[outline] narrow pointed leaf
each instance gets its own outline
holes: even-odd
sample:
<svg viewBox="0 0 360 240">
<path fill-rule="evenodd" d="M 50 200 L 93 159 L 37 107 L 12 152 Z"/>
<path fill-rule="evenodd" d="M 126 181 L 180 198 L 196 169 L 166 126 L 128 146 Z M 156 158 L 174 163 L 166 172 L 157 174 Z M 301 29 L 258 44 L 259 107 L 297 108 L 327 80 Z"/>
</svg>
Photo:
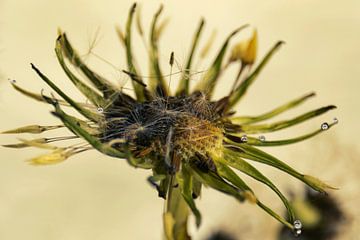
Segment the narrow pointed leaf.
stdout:
<svg viewBox="0 0 360 240">
<path fill-rule="evenodd" d="M 30 125 L 26 126 L 2 132 L 0 133 L 5 134 L 15 134 L 24 133 L 39 134 L 45 131 L 56 129 L 64 127 L 64 125 L 47 126 L 33 125 Z"/>
<path fill-rule="evenodd" d="M 187 166 L 186 164 L 182 165 L 189 170 L 195 177 L 205 185 L 209 186 L 219 191 L 232 196 L 242 202 L 245 199 L 243 195 L 242 191 L 229 184 L 216 174 L 212 172 L 204 172 L 200 169 L 194 164 L 189 165 L 191 166 Z"/>
<path fill-rule="evenodd" d="M 324 107 L 305 113 L 292 119 L 280 121 L 273 123 L 268 124 L 248 125 L 242 125 L 241 127 L 243 132 L 247 133 L 248 134 L 261 133 L 277 131 L 286 128 L 290 127 L 308 120 L 312 118 L 316 117 L 327 112 L 328 111 L 336 108 L 336 106 L 332 105 Z"/>
<path fill-rule="evenodd" d="M 140 36 L 144 36 L 144 31 L 142 26 L 141 17 L 141 10 L 140 6 L 138 6 L 136 12 L 136 24 L 137 30 Z"/>
<path fill-rule="evenodd" d="M 126 158 L 126 154 L 112 147 L 105 143 L 103 143 L 97 138 L 88 133 L 88 132 L 81 127 L 79 125 L 77 119 L 67 114 L 61 110 L 60 106 L 56 103 L 54 103 L 54 105 L 56 112 L 55 112 L 57 117 L 59 117 L 66 126 L 68 128 L 72 131 L 78 136 L 83 138 L 84 139 L 97 150 L 105 154 L 113 157 L 122 158 Z"/>
<path fill-rule="evenodd" d="M 222 64 L 227 48 L 232 37 L 234 37 L 238 32 L 247 27 L 247 25 L 245 25 L 241 27 L 232 32 L 227 38 L 221 48 L 212 65 L 203 78 L 196 87 L 195 89 L 207 93 L 208 96 L 211 97 L 214 88 L 219 77 L 221 72 Z"/>
<path fill-rule="evenodd" d="M 60 163 L 64 161 L 76 152 L 72 151 L 65 151 L 67 150 L 63 148 L 59 148 L 50 153 L 41 155 L 32 159 L 28 160 L 29 164 L 37 166 L 41 166 L 48 165 L 56 164 Z"/>
<path fill-rule="evenodd" d="M 42 94 L 39 94 L 31 92 L 20 87 L 16 84 L 12 84 L 13 88 L 22 94 L 26 96 L 41 102 L 48 103 L 47 101 Z M 61 99 L 57 99 L 58 103 L 65 106 L 71 106 L 68 103 Z"/>
<path fill-rule="evenodd" d="M 134 13 L 135 13 L 136 3 L 134 3 L 129 12 L 128 18 L 126 26 L 125 41 L 126 54 L 128 69 L 128 71 L 136 76 L 137 76 L 137 81 L 132 81 L 132 82 L 136 96 L 138 101 L 142 102 L 145 101 L 144 86 L 144 85 L 140 84 L 144 82 L 143 81 L 140 76 L 139 77 L 138 71 L 135 66 L 133 60 L 134 59 L 132 51 L 131 40 L 132 25 Z"/>
<path fill-rule="evenodd" d="M 88 99 L 95 105 L 104 107 L 106 104 L 106 102 L 103 97 L 99 95 L 96 91 L 91 88 L 84 83 L 75 76 L 66 65 L 62 54 L 61 44 L 60 43 L 57 39 L 56 44 L 55 50 L 57 57 L 57 58 L 62 68 L 68 77 L 72 82 L 84 96 Z"/>
<path fill-rule="evenodd" d="M 311 93 L 291 101 L 272 110 L 266 113 L 262 114 L 261 115 L 252 117 L 252 116 L 239 117 L 235 117 L 231 118 L 231 121 L 236 124 L 250 124 L 266 120 L 274 117 L 280 114 L 297 106 L 305 101 L 311 97 L 315 96 L 315 93 Z"/>
<path fill-rule="evenodd" d="M 43 142 L 31 140 L 28 140 L 19 138 L 20 141 L 25 144 L 29 146 L 43 149 L 58 149 L 60 148 Z"/>
<path fill-rule="evenodd" d="M 231 168 L 224 164 L 216 161 L 215 163 L 217 167 L 217 169 L 220 175 L 221 176 L 236 186 L 240 189 L 244 191 L 244 193 L 248 193 L 249 194 L 244 194 L 247 200 L 256 204 L 270 215 L 276 219 L 283 224 L 291 229 L 293 228 L 292 224 L 287 221 L 282 217 L 276 213 L 257 199 L 252 190 Z"/>
<path fill-rule="evenodd" d="M 170 18 L 166 17 L 168 18 L 163 19 L 158 25 L 155 30 L 155 33 L 154 38 L 157 40 L 161 39 L 160 38 L 160 37 L 168 25 L 170 21 Z"/>
<path fill-rule="evenodd" d="M 282 223 L 287 227 L 288 227 L 288 228 L 293 230 L 294 228 L 293 224 L 287 221 L 282 217 L 276 213 L 271 209 L 262 203 L 263 202 L 258 201 L 257 204 L 257 205 L 265 211 L 270 215 L 277 219 L 278 221 Z"/>
<path fill-rule="evenodd" d="M 274 167 L 285 172 L 294 177 L 298 179 L 311 187 L 315 190 L 322 192 L 325 192 L 326 188 L 332 188 L 319 180 L 311 181 L 310 177 L 305 178 L 305 175 L 300 173 L 285 163 L 276 158 L 269 154 L 246 144 L 235 144 L 241 151 L 234 153 L 238 156 L 266 164 Z"/>
<path fill-rule="evenodd" d="M 274 146 L 279 146 L 291 144 L 303 141 L 310 138 L 315 136 L 325 131 L 320 128 L 312 132 L 298 137 L 287 139 L 282 140 L 278 140 L 266 141 L 268 140 L 263 141 L 257 138 L 249 137 L 248 136 L 247 144 L 250 145 L 263 147 Z M 329 125 L 329 129 L 330 128 L 336 124 L 337 123 L 332 123 L 330 124 Z"/>
<path fill-rule="evenodd" d="M 12 148 L 21 148 L 32 147 L 32 144 L 24 143 L 26 142 L 22 142 L 20 143 L 14 144 L 10 144 L 2 145 L 3 147 Z M 47 143 L 46 138 L 41 138 L 37 139 L 29 140 L 30 142 L 43 143 Z"/>
<path fill-rule="evenodd" d="M 112 84 L 102 77 L 88 68 L 83 62 L 82 60 L 73 48 L 67 38 L 66 34 L 64 33 L 59 33 L 61 34 L 58 39 L 60 42 L 65 55 L 72 64 L 80 69 L 93 85 L 103 93 L 105 97 L 110 95 L 117 91 L 117 90 Z"/>
<path fill-rule="evenodd" d="M 85 117 L 89 119 L 90 120 L 97 122 L 101 119 L 100 115 L 99 115 L 84 108 L 74 101 L 69 97 L 59 88 L 49 79 L 38 69 L 32 64 L 31 65 L 34 70 L 40 77 L 43 80 L 55 91 L 67 102 L 75 109 Z"/>
<path fill-rule="evenodd" d="M 246 174 L 260 182 L 261 182 L 266 185 L 274 191 L 279 197 L 282 201 L 286 208 L 287 208 L 288 214 L 290 217 L 290 221 L 291 223 L 294 219 L 294 214 L 292 209 L 287 199 L 286 198 L 276 186 L 266 177 L 254 167 L 238 156 L 240 155 L 236 154 L 238 153 L 226 148 L 224 150 L 224 158 L 217 158 L 217 161 L 222 162 L 233 167 Z"/>
<path fill-rule="evenodd" d="M 200 37 L 201 34 L 205 23 L 204 19 L 201 19 L 199 26 L 194 36 L 191 47 L 190 51 L 185 68 L 180 80 L 178 88 L 176 92 L 177 96 L 183 93 L 188 94 L 189 94 L 190 71 L 191 71 L 192 64 L 195 50 L 197 48 Z"/>
<path fill-rule="evenodd" d="M 266 55 L 262 60 L 258 66 L 256 68 L 230 95 L 229 107 L 231 107 L 235 105 L 247 91 L 249 87 L 255 80 L 259 74 L 266 65 L 271 58 L 273 54 L 277 51 L 284 42 L 280 41 L 274 45 L 274 46 Z"/>
<path fill-rule="evenodd" d="M 235 172 L 234 172 L 225 164 L 221 162 L 216 161 L 213 163 L 215 163 L 217 170 L 217 171 L 221 177 L 222 177 L 230 182 L 240 189 L 244 191 L 250 190 L 250 189 L 246 183 L 238 176 L 237 176 Z"/>
<path fill-rule="evenodd" d="M 159 36 L 157 34 L 157 22 L 163 8 L 162 4 L 161 6 L 156 14 L 154 15 L 151 26 L 150 39 L 150 47 L 149 51 L 150 65 L 150 74 L 151 78 L 149 79 L 150 83 L 150 87 L 153 92 L 160 90 L 163 95 L 168 95 L 168 88 L 167 86 L 161 70 L 160 67 L 159 61 L 158 40 Z"/>
</svg>

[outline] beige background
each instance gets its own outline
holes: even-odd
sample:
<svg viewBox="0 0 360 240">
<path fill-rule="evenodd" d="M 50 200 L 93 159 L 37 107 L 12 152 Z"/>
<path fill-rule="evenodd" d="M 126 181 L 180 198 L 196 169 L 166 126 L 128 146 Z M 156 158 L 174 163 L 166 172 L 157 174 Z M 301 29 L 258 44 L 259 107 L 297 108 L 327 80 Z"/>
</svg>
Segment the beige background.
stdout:
<svg viewBox="0 0 360 240">
<path fill-rule="evenodd" d="M 306 142 L 287 147 L 268 149 L 300 170 L 317 176 L 342 189 L 333 193 L 347 212 L 351 223 L 343 232 L 341 239 L 358 239 L 359 223 L 359 187 L 359 148 L 358 134 L 360 75 L 360 0 L 339 1 L 327 0 L 278 1 L 274 0 L 261 1 L 239 0 L 209 1 L 165 1 L 165 15 L 172 18 L 161 41 L 161 56 L 165 70 L 169 55 L 172 50 L 181 66 L 185 59 L 193 32 L 201 16 L 206 17 L 207 23 L 201 44 L 205 43 L 212 30 L 217 28 L 217 36 L 211 56 L 215 54 L 222 41 L 230 31 L 242 24 L 249 23 L 257 27 L 259 34 L 259 56 L 264 55 L 274 42 L 280 39 L 288 42 L 275 57 L 249 92 L 246 99 L 236 108 L 240 114 L 257 114 L 310 91 L 316 91 L 318 97 L 282 117 L 289 117 L 322 105 L 335 104 L 340 108 L 332 112 L 295 128 L 266 136 L 284 138 L 318 128 L 323 121 L 330 121 L 337 116 L 340 124 L 324 134 Z M 41 152 L 33 149 L 16 150 L 0 148 L 0 240 L 35 239 L 67 240 L 124 239 L 160 239 L 162 202 L 145 181 L 149 172 L 133 169 L 121 160 L 111 159 L 93 151 L 76 156 L 63 164 L 47 167 L 32 167 L 23 162 Z M 50 107 L 23 97 L 12 89 L 6 78 L 14 78 L 23 86 L 38 92 L 43 88 L 49 90 L 30 69 L 29 63 L 34 62 L 72 96 L 81 98 L 68 81 L 58 65 L 53 51 L 57 27 L 61 27 L 90 64 L 106 76 L 123 85 L 127 80 L 120 72 L 92 55 L 87 55 L 89 44 L 97 35 L 98 41 L 93 52 L 114 64 L 119 70 L 125 67 L 124 53 L 114 31 L 115 23 L 124 26 L 131 1 L 118 1 L 70 0 L 56 1 L 34 0 L 1 0 L 0 5 L 0 55 L 1 89 L 0 94 L 1 130 L 37 123 L 52 124 L 58 121 L 49 114 Z M 210 233 L 221 228 L 246 239 L 272 239 L 279 224 L 260 210 L 248 204 L 239 204 L 234 200 L 212 190 L 205 190 L 198 204 L 203 213 L 204 223 L 198 231 L 192 228 L 195 239 L 202 239 Z M 301 189 L 301 184 L 271 168 L 261 168 L 284 190 Z M 276 196 L 259 184 L 252 182 L 259 196 L 280 211 L 284 210 Z M 143 22 L 147 31 L 153 14 L 159 6 L 160 1 L 142 1 Z M 141 41 L 137 38 L 136 45 L 139 65 L 143 66 L 142 73 L 146 74 L 146 55 Z M 231 68 L 218 86 L 218 97 L 227 90 L 235 73 Z M 0 144 L 15 142 L 15 136 L 0 136 Z M 198 65 L 198 70 L 206 69 L 208 61 Z M 238 35 L 238 40 L 249 33 Z"/>
</svg>

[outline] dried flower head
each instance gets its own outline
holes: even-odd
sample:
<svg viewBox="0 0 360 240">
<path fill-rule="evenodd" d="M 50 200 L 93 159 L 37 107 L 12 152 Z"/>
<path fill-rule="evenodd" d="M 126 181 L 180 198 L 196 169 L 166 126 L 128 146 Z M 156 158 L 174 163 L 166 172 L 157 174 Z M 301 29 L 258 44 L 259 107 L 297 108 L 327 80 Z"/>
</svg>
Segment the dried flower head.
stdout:
<svg viewBox="0 0 360 240">
<path fill-rule="evenodd" d="M 212 64 L 191 92 L 190 81 L 193 70 L 194 57 L 205 22 L 201 20 L 192 42 L 185 69 L 180 76 L 179 86 L 173 95 L 169 88 L 166 77 L 162 72 L 159 62 L 158 40 L 166 23 L 158 24 L 161 7 L 152 20 L 148 45 L 150 72 L 150 79 L 145 83 L 135 63 L 131 44 L 133 19 L 136 4 L 130 10 L 125 30 L 117 29 L 119 37 L 126 50 L 126 58 L 128 69 L 123 71 L 132 81 L 135 96 L 130 96 L 88 67 L 69 42 L 66 34 L 60 31 L 56 43 L 55 52 L 62 69 L 77 88 L 88 99 L 88 103 L 79 103 L 71 98 L 32 63 L 32 69 L 62 98 L 29 92 L 21 87 L 14 81 L 11 85 L 18 91 L 33 99 L 53 105 L 55 110 L 51 113 L 61 121 L 63 125 L 47 126 L 30 125 L 2 133 L 31 133 L 36 134 L 57 128 L 66 127 L 72 132 L 72 136 L 23 140 L 17 144 L 3 145 L 7 147 L 20 148 L 31 146 L 48 149 L 52 152 L 32 159 L 30 163 L 36 165 L 45 165 L 59 163 L 80 152 L 95 149 L 106 155 L 127 160 L 130 165 L 136 168 L 152 169 L 152 174 L 148 180 L 158 190 L 158 195 L 166 200 L 164 219 L 165 236 L 169 239 L 189 239 L 186 226 L 189 213 L 188 208 L 195 215 L 197 227 L 201 222 L 201 216 L 194 201 L 200 194 L 202 184 L 234 197 L 241 202 L 246 200 L 255 204 L 289 228 L 298 232 L 293 211 L 286 198 L 272 182 L 250 163 L 255 161 L 277 168 L 298 179 L 317 191 L 322 192 L 331 187 L 314 177 L 302 174 L 275 157 L 259 149 L 258 147 L 276 146 L 295 143 L 310 138 L 332 127 L 336 122 L 326 124 L 326 129 L 322 127 L 304 135 L 285 140 L 266 140 L 264 136 L 257 137 L 254 135 L 272 132 L 290 127 L 325 113 L 336 107 L 332 105 L 313 110 L 289 120 L 267 123 L 260 123 L 297 106 L 313 96 L 313 93 L 300 97 L 259 116 L 235 116 L 234 107 L 245 94 L 250 86 L 283 42 L 277 42 L 251 72 L 251 66 L 256 59 L 257 47 L 257 33 L 254 29 L 252 37 L 248 40 L 235 45 L 228 60 L 225 59 L 230 40 L 247 25 L 237 29 L 228 36 Z M 288 212 L 288 220 L 277 214 L 258 199 L 253 191 L 232 169 L 236 169 L 264 184 L 275 192 L 284 204 Z M 217 101 L 211 98 L 221 74 L 231 64 L 239 64 L 239 70 L 230 93 Z M 65 147 L 56 147 L 48 143 L 67 140 L 75 138 L 82 139 L 82 143 Z M 85 118 L 80 119 L 65 112 L 63 108 L 73 108 Z M 69 63 L 83 74 L 87 82 L 83 82 L 70 68 Z M 145 37 L 139 14 L 136 18 L 139 35 Z M 174 53 L 171 53 L 169 64 L 171 68 L 174 63 Z"/>
</svg>

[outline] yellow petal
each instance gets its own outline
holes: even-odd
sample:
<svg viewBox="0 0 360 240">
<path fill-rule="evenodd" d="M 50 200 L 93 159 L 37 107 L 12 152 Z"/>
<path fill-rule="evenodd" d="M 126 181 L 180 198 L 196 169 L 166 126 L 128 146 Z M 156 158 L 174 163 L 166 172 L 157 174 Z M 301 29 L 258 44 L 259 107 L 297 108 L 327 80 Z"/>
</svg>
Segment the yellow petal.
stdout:
<svg viewBox="0 0 360 240">
<path fill-rule="evenodd" d="M 247 49 L 244 56 L 243 57 L 242 61 L 247 64 L 252 64 L 255 62 L 257 54 L 257 31 L 255 30 L 254 29 L 252 37 L 249 41 L 247 48 Z"/>
<path fill-rule="evenodd" d="M 240 61 L 245 64 L 252 64 L 255 62 L 257 54 L 257 32 L 255 29 L 251 38 L 240 42 L 233 47 L 229 60 L 229 62 Z"/>
</svg>

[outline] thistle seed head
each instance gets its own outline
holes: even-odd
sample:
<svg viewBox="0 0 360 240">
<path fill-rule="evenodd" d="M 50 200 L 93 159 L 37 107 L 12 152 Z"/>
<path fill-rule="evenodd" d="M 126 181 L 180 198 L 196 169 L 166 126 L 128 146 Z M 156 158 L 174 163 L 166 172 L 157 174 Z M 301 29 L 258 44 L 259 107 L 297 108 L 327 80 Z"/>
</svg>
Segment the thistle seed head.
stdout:
<svg viewBox="0 0 360 240">
<path fill-rule="evenodd" d="M 245 95 L 251 85 L 283 43 L 279 41 L 273 46 L 257 65 L 253 66 L 257 57 L 257 32 L 247 41 L 234 45 L 229 59 L 225 59 L 231 39 L 248 25 L 243 25 L 228 35 L 212 63 L 204 73 L 199 82 L 192 88 L 190 78 L 197 69 L 193 69 L 194 56 L 205 21 L 201 20 L 193 39 L 185 68 L 180 74 L 179 84 L 173 96 L 166 77 L 170 83 L 175 59 L 173 51 L 170 56 L 170 75 L 163 75 L 161 67 L 158 41 L 161 36 L 166 22 L 158 23 L 162 8 L 155 14 L 151 25 L 149 43 L 147 47 L 149 55 L 149 81 L 145 81 L 137 66 L 131 43 L 131 28 L 136 4 L 130 10 L 124 33 L 118 27 L 118 35 L 125 49 L 128 68 L 122 71 L 132 80 L 134 96 L 128 95 L 111 82 L 90 69 L 72 46 L 65 33 L 60 31 L 56 43 L 55 50 L 58 61 L 69 79 L 87 99 L 88 103 L 80 103 L 72 99 L 59 87 L 32 64 L 31 65 L 40 78 L 58 94 L 60 98 L 30 92 L 20 87 L 17 81 L 10 81 L 14 89 L 33 99 L 53 105 L 54 109 L 53 113 L 63 124 L 50 126 L 30 125 L 3 132 L 7 134 L 16 134 L 29 133 L 36 134 L 64 127 L 68 128 L 73 135 L 23 140 L 19 143 L 3 145 L 12 148 L 39 147 L 53 151 L 29 161 L 35 165 L 47 165 L 61 162 L 76 154 L 93 149 L 109 156 L 127 160 L 133 167 L 153 170 L 148 182 L 156 187 L 159 196 L 167 199 L 168 210 L 164 215 L 165 227 L 169 236 L 177 232 L 173 228 L 182 228 L 187 219 L 182 213 L 188 213 L 187 206 L 196 217 L 197 227 L 201 222 L 201 216 L 194 201 L 201 193 L 201 186 L 205 185 L 229 195 L 242 202 L 246 200 L 255 204 L 290 229 L 295 230 L 295 215 L 287 199 L 274 183 L 260 172 L 251 162 L 255 161 L 278 169 L 301 181 L 317 191 L 324 192 L 332 187 L 316 178 L 297 171 L 281 160 L 261 150 L 260 147 L 279 146 L 299 142 L 324 132 L 339 122 L 337 119 L 309 133 L 287 139 L 272 140 L 263 134 L 288 128 L 318 116 L 336 108 L 331 105 L 312 110 L 288 120 L 269 122 L 272 118 L 301 104 L 315 94 L 311 93 L 290 101 L 267 112 L 256 116 L 233 116 L 236 112 L 234 107 Z M 277 195 L 287 209 L 288 219 L 283 218 L 259 200 L 251 187 L 234 172 L 233 167 L 268 187 Z M 219 80 L 230 64 L 238 65 L 239 70 L 234 78 L 230 92 L 221 99 L 211 99 Z M 48 143 L 71 140 L 75 138 L 83 141 L 66 147 L 59 147 Z M 71 107 L 83 116 L 83 120 L 67 114 L 62 107 Z M 177 203 L 183 203 L 184 211 L 177 211 L 171 201 L 171 196 L 177 196 Z M 85 81 L 81 80 L 68 66 L 69 63 L 83 74 Z M 137 16 L 138 31 L 143 38 L 145 37 L 139 16 Z M 207 44 L 199 59 L 205 57 L 210 44 Z"/>
<path fill-rule="evenodd" d="M 221 115 L 215 111 L 215 104 L 207 100 L 202 92 L 196 92 L 188 96 L 157 97 L 153 100 L 144 102 L 134 102 L 127 108 L 122 104 L 118 105 L 115 103 L 104 112 L 103 132 L 102 141 L 106 143 L 115 139 L 124 139 L 123 143 L 118 143 L 118 148 L 121 149 L 127 144 L 133 155 L 138 157 L 147 154 L 151 154 L 159 158 L 163 157 L 167 149 L 167 145 L 169 140 L 171 145 L 172 151 L 181 161 L 185 161 L 195 156 L 195 154 L 202 155 L 204 158 L 211 153 L 219 150 L 222 145 L 223 135 L 223 124 L 221 120 Z M 168 138 L 170 129 L 173 129 L 173 134 L 170 140 Z"/>
</svg>

